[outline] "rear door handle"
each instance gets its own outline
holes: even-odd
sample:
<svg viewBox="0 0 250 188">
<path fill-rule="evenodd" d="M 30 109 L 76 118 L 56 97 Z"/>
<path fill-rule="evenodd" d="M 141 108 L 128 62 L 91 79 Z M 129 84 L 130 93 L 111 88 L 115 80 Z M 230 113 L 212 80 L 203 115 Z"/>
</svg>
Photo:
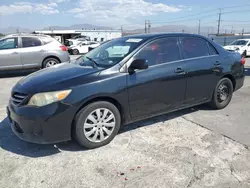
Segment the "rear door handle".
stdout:
<svg viewBox="0 0 250 188">
<path fill-rule="evenodd" d="M 176 68 L 174 72 L 179 74 L 182 73 L 182 74 L 185 73 L 183 69 L 181 67 L 177 67 L 179 68 Z"/>
<path fill-rule="evenodd" d="M 46 51 L 42 49 L 41 51 L 40 49 L 40 52 L 44 52 Z"/>
<path fill-rule="evenodd" d="M 13 54 L 18 54 L 18 52 L 12 52 L 14 53 L 10 53 Z"/>
</svg>

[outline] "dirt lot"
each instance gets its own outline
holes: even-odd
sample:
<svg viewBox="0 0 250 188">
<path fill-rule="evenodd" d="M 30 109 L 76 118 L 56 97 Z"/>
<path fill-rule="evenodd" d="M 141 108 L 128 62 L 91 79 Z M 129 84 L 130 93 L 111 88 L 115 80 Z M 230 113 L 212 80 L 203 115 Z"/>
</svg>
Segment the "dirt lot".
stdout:
<svg viewBox="0 0 250 188">
<path fill-rule="evenodd" d="M 234 95 L 232 102 L 226 109 L 219 111 L 213 111 L 204 105 L 140 122 L 131 125 L 124 128 L 110 145 L 94 150 L 84 150 L 72 141 L 55 145 L 39 145 L 27 143 L 20 140 L 12 133 L 6 118 L 5 108 L 8 102 L 9 94 L 12 87 L 21 77 L 8 77 L 0 78 L 1 87 L 0 96 L 0 187 L 17 187 L 30 188 L 63 187 L 106 188 L 135 187 L 184 188 L 188 187 L 195 188 L 213 187 L 218 188 L 250 188 L 250 182 L 250 140 L 250 119 L 249 115 L 250 107 L 250 59 L 248 59 L 246 70 L 246 78 L 244 87 Z"/>
</svg>

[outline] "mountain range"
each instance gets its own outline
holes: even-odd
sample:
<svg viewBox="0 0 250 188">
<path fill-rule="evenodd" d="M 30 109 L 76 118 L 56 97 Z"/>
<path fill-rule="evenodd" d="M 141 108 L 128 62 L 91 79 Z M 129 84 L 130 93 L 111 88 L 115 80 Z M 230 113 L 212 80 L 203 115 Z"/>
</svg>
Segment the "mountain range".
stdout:
<svg viewBox="0 0 250 188">
<path fill-rule="evenodd" d="M 157 32 L 180 32 L 197 33 L 198 29 L 198 28 L 193 26 L 179 25 L 164 25 L 160 26 L 157 26 L 150 28 L 150 32 L 154 33 Z M 103 26 L 99 26 L 90 24 L 75 24 L 77 25 L 65 26 L 51 26 L 43 28 L 42 30 L 67 30 L 84 29 L 112 29 L 112 27 Z M 42 29 L 36 29 L 32 30 L 27 28 L 15 27 L 10 27 L 6 28 L 0 28 L 0 33 L 9 34 L 9 33 L 24 32 L 28 32 L 28 33 L 32 32 L 36 30 L 40 30 Z M 139 29 L 125 29 L 122 31 L 126 34 L 144 33 L 146 29 L 142 28 L 138 28 Z M 213 33 L 215 30 L 215 28 L 214 27 L 210 27 L 206 26 L 208 27 L 201 27 L 201 34 L 206 35 L 209 33 Z"/>
</svg>

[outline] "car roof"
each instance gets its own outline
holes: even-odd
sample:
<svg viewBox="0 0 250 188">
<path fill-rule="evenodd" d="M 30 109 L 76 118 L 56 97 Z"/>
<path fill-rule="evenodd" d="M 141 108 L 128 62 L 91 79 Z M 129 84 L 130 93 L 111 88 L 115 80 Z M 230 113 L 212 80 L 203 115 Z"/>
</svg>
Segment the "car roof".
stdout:
<svg viewBox="0 0 250 188">
<path fill-rule="evenodd" d="M 206 38 L 200 35 L 195 34 L 181 33 L 153 33 L 151 34 L 142 34 L 130 35 L 122 37 L 124 38 L 135 38 L 148 39 L 152 39 L 156 38 L 173 36 L 178 37 L 197 37 Z"/>
<path fill-rule="evenodd" d="M 52 36 L 41 34 L 36 34 L 22 33 L 19 33 L 15 34 L 10 34 L 5 36 L 4 38 L 13 37 L 50 37 Z"/>
<path fill-rule="evenodd" d="M 240 40 L 246 40 L 250 41 L 250 38 L 244 38 L 242 39 L 237 39 L 237 41 Z"/>
</svg>

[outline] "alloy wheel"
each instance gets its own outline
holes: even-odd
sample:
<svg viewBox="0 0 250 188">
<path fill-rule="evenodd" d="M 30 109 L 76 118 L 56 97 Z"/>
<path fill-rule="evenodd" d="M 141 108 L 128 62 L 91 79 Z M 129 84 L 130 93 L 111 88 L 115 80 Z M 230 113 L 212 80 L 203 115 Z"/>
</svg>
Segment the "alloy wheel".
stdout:
<svg viewBox="0 0 250 188">
<path fill-rule="evenodd" d="M 53 60 L 51 60 L 47 62 L 46 67 L 51 67 L 57 64 L 57 62 Z"/>
</svg>

